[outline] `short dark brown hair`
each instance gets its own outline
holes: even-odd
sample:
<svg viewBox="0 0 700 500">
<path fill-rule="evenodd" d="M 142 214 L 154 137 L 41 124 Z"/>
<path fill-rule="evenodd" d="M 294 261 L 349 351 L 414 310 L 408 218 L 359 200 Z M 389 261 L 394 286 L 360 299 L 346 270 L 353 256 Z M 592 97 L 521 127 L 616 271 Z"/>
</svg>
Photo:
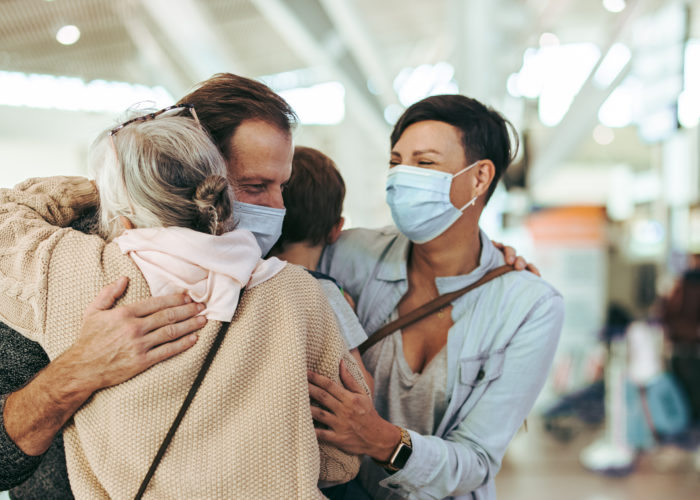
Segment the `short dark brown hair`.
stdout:
<svg viewBox="0 0 700 500">
<path fill-rule="evenodd" d="M 179 104 L 188 103 L 193 105 L 199 119 L 225 158 L 230 161 L 230 139 L 243 121 L 253 119 L 261 120 L 279 128 L 283 132 L 290 133 L 297 122 L 296 114 L 286 101 L 264 84 L 258 81 L 229 73 L 219 73 L 199 84 L 197 88 L 178 101 Z"/>
<path fill-rule="evenodd" d="M 283 197 L 286 210 L 281 236 L 276 245 L 279 249 L 284 249 L 284 244 L 304 241 L 314 245 L 324 243 L 334 227 L 341 220 L 342 208 L 346 190 L 344 181 L 337 167 L 331 158 L 313 148 L 297 146 L 294 152 L 291 176 L 283 192 Z"/>
<path fill-rule="evenodd" d="M 474 99 L 461 95 L 436 95 L 424 99 L 410 106 L 397 121 L 391 135 L 391 147 L 395 145 L 405 130 L 411 125 L 418 122 L 432 120 L 443 122 L 456 127 L 462 136 L 462 143 L 467 164 L 484 159 L 490 159 L 495 167 L 495 175 L 487 194 L 487 202 L 496 188 L 498 181 L 514 158 L 518 148 L 517 133 L 513 125 L 495 110 Z M 515 140 L 511 141 L 509 128 Z"/>
</svg>

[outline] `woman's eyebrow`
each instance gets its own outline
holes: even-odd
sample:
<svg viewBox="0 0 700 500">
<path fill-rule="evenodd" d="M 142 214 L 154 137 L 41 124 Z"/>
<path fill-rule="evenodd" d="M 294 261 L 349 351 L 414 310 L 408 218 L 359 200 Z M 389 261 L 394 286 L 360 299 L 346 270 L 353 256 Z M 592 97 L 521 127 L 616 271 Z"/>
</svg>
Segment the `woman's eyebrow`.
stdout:
<svg viewBox="0 0 700 500">
<path fill-rule="evenodd" d="M 434 149 L 426 149 L 424 150 L 417 150 L 412 153 L 412 156 L 418 156 L 424 154 L 432 153 L 433 154 L 442 155 L 442 153 Z"/>
</svg>

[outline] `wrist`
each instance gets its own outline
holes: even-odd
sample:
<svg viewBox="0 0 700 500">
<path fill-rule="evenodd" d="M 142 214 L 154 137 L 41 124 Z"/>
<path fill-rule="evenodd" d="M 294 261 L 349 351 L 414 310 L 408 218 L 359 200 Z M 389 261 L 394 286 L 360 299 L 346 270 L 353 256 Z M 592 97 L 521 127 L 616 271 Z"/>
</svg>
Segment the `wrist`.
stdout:
<svg viewBox="0 0 700 500">
<path fill-rule="evenodd" d="M 25 386 L 7 397 L 4 407 L 3 416 L 5 430 L 8 436 L 23 453 L 30 456 L 39 456 L 47 450 L 63 426 L 92 394 L 92 386 L 71 376 L 66 376 L 66 368 L 57 359 L 39 373 Z"/>
<path fill-rule="evenodd" d="M 79 406 L 85 401 L 96 391 L 103 387 L 101 370 L 89 360 L 85 360 L 77 346 L 73 346 L 47 366 L 46 370 L 49 380 L 62 382 L 51 386 L 50 393 L 56 401 L 62 401 L 72 407 L 75 403 Z"/>
<path fill-rule="evenodd" d="M 390 458 L 396 448 L 401 441 L 401 429 L 397 426 L 387 421 L 383 420 L 382 430 L 378 434 L 378 438 L 374 442 L 374 448 L 368 454 L 370 457 L 379 462 L 387 462 Z"/>
</svg>

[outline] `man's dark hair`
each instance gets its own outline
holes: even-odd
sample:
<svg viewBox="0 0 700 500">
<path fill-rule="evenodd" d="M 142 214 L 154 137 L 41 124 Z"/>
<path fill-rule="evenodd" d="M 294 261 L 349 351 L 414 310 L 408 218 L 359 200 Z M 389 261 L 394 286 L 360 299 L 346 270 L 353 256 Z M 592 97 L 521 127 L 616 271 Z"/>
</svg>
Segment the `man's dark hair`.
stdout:
<svg viewBox="0 0 700 500">
<path fill-rule="evenodd" d="M 284 203 L 286 210 L 281 236 L 276 245 L 278 249 L 283 249 L 285 243 L 291 243 L 305 241 L 313 245 L 324 243 L 334 227 L 341 219 L 342 208 L 346 190 L 344 180 L 332 159 L 315 149 L 298 145 L 294 152 L 291 176 L 283 192 Z"/>
<path fill-rule="evenodd" d="M 286 101 L 264 84 L 258 81 L 228 73 L 219 73 L 199 84 L 197 88 L 179 100 L 177 104 L 188 103 L 193 105 L 199 119 L 225 158 L 230 161 L 230 140 L 237 129 L 244 121 L 253 119 L 260 120 L 277 127 L 284 132 L 290 133 L 297 122 L 297 116 Z"/>
<path fill-rule="evenodd" d="M 491 160 L 495 167 L 495 175 L 487 193 L 486 202 L 491 197 L 499 180 L 515 156 L 518 146 L 517 134 L 512 124 L 496 111 L 474 99 L 461 95 L 439 95 L 426 98 L 410 106 L 397 121 L 391 135 L 391 147 L 395 145 L 405 130 L 411 125 L 418 122 L 432 120 L 443 122 L 453 126 L 458 129 L 462 137 L 462 143 L 465 154 L 466 165 L 485 158 Z M 512 145 L 509 128 L 512 130 L 514 140 Z"/>
</svg>

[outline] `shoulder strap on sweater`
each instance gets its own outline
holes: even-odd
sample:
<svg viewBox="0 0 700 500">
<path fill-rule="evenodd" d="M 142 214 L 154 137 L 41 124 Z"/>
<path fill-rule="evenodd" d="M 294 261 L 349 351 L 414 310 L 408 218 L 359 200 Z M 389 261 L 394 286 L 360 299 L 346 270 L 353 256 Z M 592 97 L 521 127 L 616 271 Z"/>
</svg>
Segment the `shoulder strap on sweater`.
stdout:
<svg viewBox="0 0 700 500">
<path fill-rule="evenodd" d="M 222 322 L 221 326 L 213 343 L 182 405 L 151 464 L 149 469 L 140 486 L 134 500 L 140 500 L 145 492 L 151 479 L 155 473 L 157 468 L 185 414 L 196 394 L 218 350 L 222 343 L 229 326 L 231 322 Z"/>
</svg>

